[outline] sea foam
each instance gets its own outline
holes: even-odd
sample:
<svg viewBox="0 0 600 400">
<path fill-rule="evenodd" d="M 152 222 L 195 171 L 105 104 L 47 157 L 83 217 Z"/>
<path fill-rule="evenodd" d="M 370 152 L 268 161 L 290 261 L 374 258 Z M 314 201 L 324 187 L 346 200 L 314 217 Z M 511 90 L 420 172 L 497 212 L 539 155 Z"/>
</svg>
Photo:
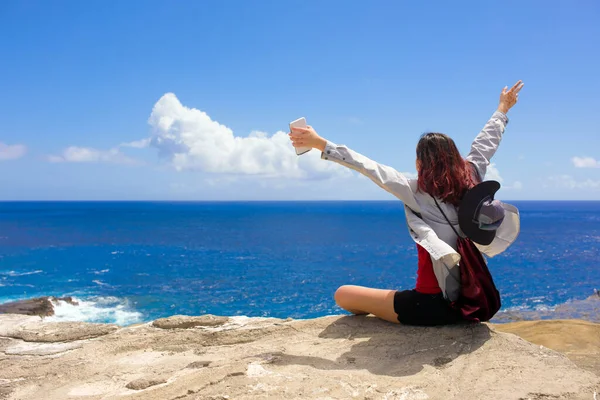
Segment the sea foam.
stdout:
<svg viewBox="0 0 600 400">
<path fill-rule="evenodd" d="M 87 299 L 72 298 L 78 305 L 71 304 L 59 299 L 54 305 L 54 315 L 45 319 L 48 321 L 77 321 L 99 323 L 113 323 L 123 326 L 141 322 L 143 321 L 143 314 L 134 310 L 126 299 L 114 297 L 97 297 L 93 298 Z"/>
</svg>

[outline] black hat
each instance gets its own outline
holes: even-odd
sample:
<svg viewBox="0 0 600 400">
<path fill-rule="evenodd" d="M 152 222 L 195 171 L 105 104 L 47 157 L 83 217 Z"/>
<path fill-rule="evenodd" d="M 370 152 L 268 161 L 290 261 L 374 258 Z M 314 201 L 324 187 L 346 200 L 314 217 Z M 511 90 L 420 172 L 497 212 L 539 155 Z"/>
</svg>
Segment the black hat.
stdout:
<svg viewBox="0 0 600 400">
<path fill-rule="evenodd" d="M 485 181 L 470 189 L 464 196 L 460 203 L 458 213 L 459 225 L 464 234 L 475 243 L 483 245 L 489 245 L 494 239 L 496 235 L 496 231 L 504 219 L 505 212 L 501 202 L 494 199 L 494 195 L 501 187 L 500 183 L 496 181 Z"/>
</svg>

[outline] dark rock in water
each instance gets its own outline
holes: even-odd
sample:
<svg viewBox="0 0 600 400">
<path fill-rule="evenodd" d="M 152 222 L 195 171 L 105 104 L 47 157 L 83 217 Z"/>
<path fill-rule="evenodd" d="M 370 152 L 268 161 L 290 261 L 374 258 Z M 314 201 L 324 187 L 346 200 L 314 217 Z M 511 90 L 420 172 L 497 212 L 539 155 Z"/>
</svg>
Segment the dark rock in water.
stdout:
<svg viewBox="0 0 600 400">
<path fill-rule="evenodd" d="M 50 297 L 51 301 L 56 304 L 59 302 L 57 301 L 63 301 L 67 303 L 76 306 L 80 304 L 70 296 L 66 296 L 64 297 L 60 297 L 58 298 L 54 297 Z"/>
<path fill-rule="evenodd" d="M 0 306 L 0 313 L 32 315 L 36 315 L 44 317 L 54 315 L 54 308 L 52 302 L 46 297 L 43 298 L 38 298 L 18 301 L 2 304 Z"/>
<path fill-rule="evenodd" d="M 58 304 L 58 301 L 63 301 L 73 305 L 78 305 L 77 301 L 73 300 L 72 296 L 63 297 L 59 298 L 50 296 L 51 297 L 42 297 L 0 304 L 0 314 L 11 314 L 34 315 L 42 317 L 46 317 L 54 315 L 54 305 Z"/>
</svg>

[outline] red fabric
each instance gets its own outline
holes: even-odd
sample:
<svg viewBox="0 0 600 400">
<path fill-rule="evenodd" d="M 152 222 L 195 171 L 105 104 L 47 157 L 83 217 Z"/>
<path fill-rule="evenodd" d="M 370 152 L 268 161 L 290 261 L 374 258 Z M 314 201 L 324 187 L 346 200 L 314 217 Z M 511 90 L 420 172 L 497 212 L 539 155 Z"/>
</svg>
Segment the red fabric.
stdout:
<svg viewBox="0 0 600 400">
<path fill-rule="evenodd" d="M 417 244 L 418 254 L 418 265 L 416 285 L 415 290 L 420 293 L 427 294 L 437 294 L 442 292 L 438 284 L 437 279 L 434 273 L 431 257 L 427 251 L 421 246 Z"/>
</svg>

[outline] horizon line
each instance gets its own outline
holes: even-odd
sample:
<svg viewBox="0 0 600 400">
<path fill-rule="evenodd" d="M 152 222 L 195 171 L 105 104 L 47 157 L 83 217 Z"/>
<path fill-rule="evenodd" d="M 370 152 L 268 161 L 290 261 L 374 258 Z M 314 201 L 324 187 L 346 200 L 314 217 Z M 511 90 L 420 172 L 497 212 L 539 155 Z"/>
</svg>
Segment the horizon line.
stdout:
<svg viewBox="0 0 600 400">
<path fill-rule="evenodd" d="M 398 202 L 403 203 L 398 199 L 391 199 L 387 200 L 379 199 L 338 199 L 334 200 L 328 199 L 301 199 L 297 200 L 293 199 L 279 200 L 266 199 L 262 200 L 222 200 L 224 199 L 217 200 L 195 199 L 191 200 L 181 199 L 138 199 L 134 200 L 112 199 L 47 199 L 40 199 L 36 200 L 0 200 L 0 203 L 32 203 L 36 202 L 41 203 L 43 202 L 48 203 L 52 202 L 57 203 L 73 203 L 78 202 L 82 203 L 89 202 L 104 203 L 127 202 L 131 203 L 140 202 L 154 202 L 175 203 L 179 202 L 184 203 L 241 203 L 264 202 L 277 202 L 281 203 L 288 202 Z M 600 199 L 589 200 L 571 199 L 529 199 L 525 200 L 501 200 L 506 203 L 513 202 L 600 202 Z"/>
</svg>

